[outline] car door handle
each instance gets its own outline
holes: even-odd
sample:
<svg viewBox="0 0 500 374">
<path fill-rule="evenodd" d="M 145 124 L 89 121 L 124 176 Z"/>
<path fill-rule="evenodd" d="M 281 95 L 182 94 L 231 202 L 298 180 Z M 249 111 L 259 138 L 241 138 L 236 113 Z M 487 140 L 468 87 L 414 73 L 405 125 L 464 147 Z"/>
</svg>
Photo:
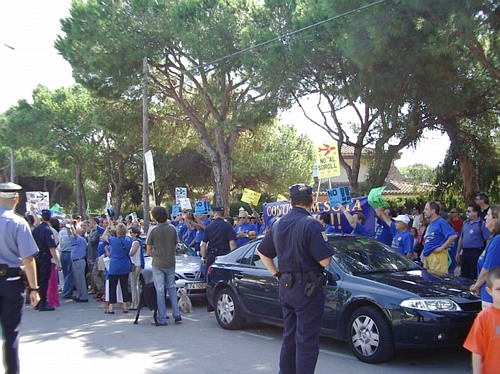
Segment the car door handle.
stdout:
<svg viewBox="0 0 500 374">
<path fill-rule="evenodd" d="M 244 277 L 244 275 L 239 273 L 235 273 L 237 274 L 234 274 L 234 277 L 238 279 L 243 279 Z"/>
</svg>

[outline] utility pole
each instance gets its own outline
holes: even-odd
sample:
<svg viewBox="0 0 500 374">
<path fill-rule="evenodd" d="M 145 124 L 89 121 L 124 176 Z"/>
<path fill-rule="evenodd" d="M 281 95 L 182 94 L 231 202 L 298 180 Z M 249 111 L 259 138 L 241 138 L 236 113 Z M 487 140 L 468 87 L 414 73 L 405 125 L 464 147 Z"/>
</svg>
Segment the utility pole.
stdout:
<svg viewBox="0 0 500 374">
<path fill-rule="evenodd" d="M 14 151 L 11 147 L 10 152 L 10 181 L 14 183 L 15 176 L 14 163 Z M 15 48 L 7 44 L 3 43 L 2 43 L 4 46 L 14 51 L 15 51 Z"/>
<path fill-rule="evenodd" d="M 15 175 L 14 168 L 14 151 L 11 147 L 10 152 L 10 180 L 13 184 L 14 182 Z"/>
<path fill-rule="evenodd" d="M 150 220 L 149 190 L 149 186 L 147 172 L 145 153 L 149 151 L 148 124 L 148 93 L 147 70 L 148 66 L 147 57 L 144 57 L 143 60 L 143 205 L 144 227 L 144 232 L 147 233 L 149 228 Z"/>
</svg>

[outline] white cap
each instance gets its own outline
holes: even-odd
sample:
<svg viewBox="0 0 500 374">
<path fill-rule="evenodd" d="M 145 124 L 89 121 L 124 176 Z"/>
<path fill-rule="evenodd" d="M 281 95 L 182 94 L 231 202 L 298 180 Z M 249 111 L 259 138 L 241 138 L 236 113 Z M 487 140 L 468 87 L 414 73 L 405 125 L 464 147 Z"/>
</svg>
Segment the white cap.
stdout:
<svg viewBox="0 0 500 374">
<path fill-rule="evenodd" d="M 408 215 L 399 215 L 395 218 L 393 219 L 396 221 L 400 221 L 406 224 L 407 226 L 410 222 L 410 217 L 409 219 Z"/>
</svg>

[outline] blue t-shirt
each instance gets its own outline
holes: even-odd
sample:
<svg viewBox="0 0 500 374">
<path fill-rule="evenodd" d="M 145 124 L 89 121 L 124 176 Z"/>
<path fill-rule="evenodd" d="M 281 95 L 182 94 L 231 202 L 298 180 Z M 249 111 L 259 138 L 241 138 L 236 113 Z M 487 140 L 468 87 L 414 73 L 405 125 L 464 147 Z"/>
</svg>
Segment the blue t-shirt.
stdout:
<svg viewBox="0 0 500 374">
<path fill-rule="evenodd" d="M 494 236 L 480 256 L 477 262 L 478 277 L 480 273 L 482 268 L 489 270 L 495 267 L 500 266 L 500 236 L 498 234 Z M 487 293 L 486 288 L 486 283 L 482 285 L 480 290 L 481 300 L 492 303 L 493 301 L 491 296 Z"/>
<path fill-rule="evenodd" d="M 368 236 L 368 233 L 366 229 L 361 223 L 358 222 L 357 221 L 356 226 L 352 231 L 351 233 L 357 235 Z"/>
<path fill-rule="evenodd" d="M 179 241 L 181 241 L 185 234 L 186 234 L 187 230 L 187 225 L 183 222 L 179 222 L 179 223 L 176 228 L 177 233 Z"/>
<path fill-rule="evenodd" d="M 108 236 L 109 246 L 110 259 L 109 268 L 109 275 L 122 275 L 130 273 L 131 269 L 131 261 L 129 256 L 131 245 L 132 247 L 132 241 L 130 237 L 118 237 Z"/>
<path fill-rule="evenodd" d="M 191 245 L 191 242 L 195 239 L 196 231 L 198 230 L 194 229 L 190 230 L 188 228 L 187 232 L 187 236 L 185 242 L 187 245 Z"/>
<path fill-rule="evenodd" d="M 332 225 L 330 224 L 329 224 L 325 226 L 324 230 L 326 234 L 335 233 L 336 231 Z"/>
<path fill-rule="evenodd" d="M 251 231 L 253 231 L 257 234 L 257 229 L 254 224 L 250 223 L 251 222 L 247 222 L 242 224 L 238 224 L 234 229 L 235 234 L 238 234 L 238 232 L 242 232 L 243 234 L 247 234 Z M 242 238 L 237 238 L 236 243 L 237 247 L 238 247 L 246 243 L 250 240 L 247 236 Z"/>
<path fill-rule="evenodd" d="M 393 242 L 393 233 L 391 229 L 384 220 L 381 220 L 381 219 L 377 217 L 377 221 L 378 225 L 375 231 L 375 233 L 374 238 L 379 241 L 387 245 L 391 246 Z"/>
<path fill-rule="evenodd" d="M 479 218 L 472 222 L 468 220 L 464 221 L 461 234 L 462 240 L 462 248 L 484 248 L 484 242 L 490 237 L 490 233 L 485 224 L 480 218 Z"/>
<path fill-rule="evenodd" d="M 205 229 L 199 229 L 197 230 L 196 231 L 195 238 L 195 242 L 197 243 L 201 243 Z M 209 218 L 207 218 L 201 221 L 205 227 L 209 225 L 211 221 Z"/>
<path fill-rule="evenodd" d="M 392 242 L 391 247 L 396 250 L 401 254 L 406 255 L 414 250 L 413 249 L 414 239 L 410 232 L 411 231 L 398 232 L 394 222 L 391 222 L 391 231 L 394 237 Z"/>
<path fill-rule="evenodd" d="M 424 256 L 429 256 L 433 250 L 443 245 L 449 237 L 457 234 L 452 227 L 447 221 L 440 217 L 439 217 L 428 225 L 425 235 L 424 249 L 423 252 Z"/>
</svg>

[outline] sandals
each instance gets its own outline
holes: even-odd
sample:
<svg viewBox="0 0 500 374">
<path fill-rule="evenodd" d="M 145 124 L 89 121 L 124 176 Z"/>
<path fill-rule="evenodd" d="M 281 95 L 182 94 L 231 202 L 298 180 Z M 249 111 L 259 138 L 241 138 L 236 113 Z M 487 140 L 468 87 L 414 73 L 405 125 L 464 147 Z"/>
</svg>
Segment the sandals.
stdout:
<svg viewBox="0 0 500 374">
<path fill-rule="evenodd" d="M 116 313 L 112 310 L 107 310 L 103 313 L 108 314 L 114 314 Z"/>
</svg>

